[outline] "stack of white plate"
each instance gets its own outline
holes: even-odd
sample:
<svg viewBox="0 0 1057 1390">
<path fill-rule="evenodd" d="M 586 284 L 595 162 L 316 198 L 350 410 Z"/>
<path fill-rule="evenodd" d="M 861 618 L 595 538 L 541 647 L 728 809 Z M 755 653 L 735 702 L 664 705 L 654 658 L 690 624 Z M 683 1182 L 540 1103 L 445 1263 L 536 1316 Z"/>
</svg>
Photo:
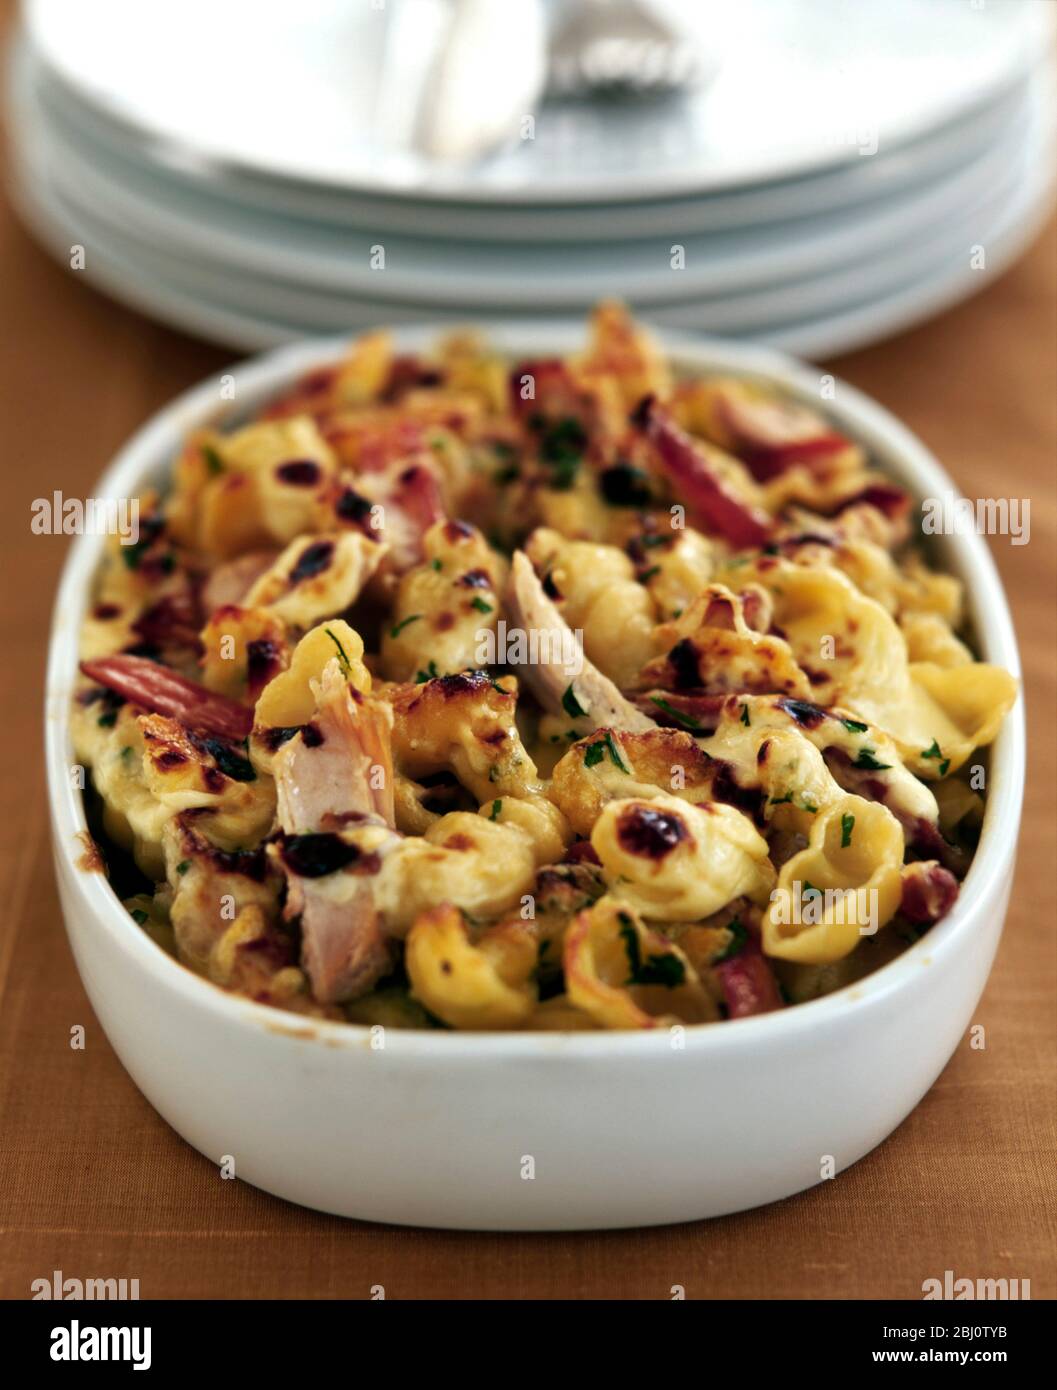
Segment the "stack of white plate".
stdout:
<svg viewBox="0 0 1057 1390">
<path fill-rule="evenodd" d="M 18 207 L 43 241 L 68 263 L 73 245 L 85 247 L 83 274 L 116 296 L 172 324 L 233 346 L 256 349 L 310 333 L 356 330 L 386 322 L 579 315 L 599 297 L 619 296 L 656 324 L 763 341 L 802 354 L 825 355 L 883 337 L 975 291 L 1025 247 L 1048 210 L 1054 179 L 1053 0 L 699 0 L 682 8 L 710 47 L 717 75 L 699 92 L 657 103 L 543 103 L 513 145 L 473 167 L 437 165 L 385 147 L 373 134 L 386 25 L 393 5 L 339 0 L 184 0 L 176 7 L 131 0 L 27 0 L 25 34 L 14 50 L 8 102 Z"/>
</svg>

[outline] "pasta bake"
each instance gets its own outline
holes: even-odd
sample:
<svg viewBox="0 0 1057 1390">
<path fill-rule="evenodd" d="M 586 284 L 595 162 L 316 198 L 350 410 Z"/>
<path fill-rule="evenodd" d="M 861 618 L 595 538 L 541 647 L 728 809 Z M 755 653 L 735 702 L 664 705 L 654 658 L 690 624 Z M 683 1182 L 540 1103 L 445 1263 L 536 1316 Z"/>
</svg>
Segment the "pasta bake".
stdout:
<svg viewBox="0 0 1057 1390">
<path fill-rule="evenodd" d="M 83 629 L 72 726 L 77 760 L 90 771 L 89 812 L 110 876 L 138 929 L 216 986 L 295 1013 L 371 1025 L 482 1030 L 656 1029 L 711 1023 L 790 1007 L 850 984 L 905 950 L 953 907 L 973 853 L 986 797 L 987 753 L 1018 693 L 1011 675 L 974 657 L 959 580 L 929 567 L 918 546 L 912 502 L 824 412 L 762 380 L 680 374 L 616 303 L 595 310 L 583 350 L 568 357 L 510 361 L 471 333 L 452 334 L 426 355 L 399 354 L 385 332 L 359 338 L 343 359 L 307 375 L 239 428 L 199 430 L 185 442 L 166 492 L 141 496 L 138 540 L 110 538 Z"/>
</svg>

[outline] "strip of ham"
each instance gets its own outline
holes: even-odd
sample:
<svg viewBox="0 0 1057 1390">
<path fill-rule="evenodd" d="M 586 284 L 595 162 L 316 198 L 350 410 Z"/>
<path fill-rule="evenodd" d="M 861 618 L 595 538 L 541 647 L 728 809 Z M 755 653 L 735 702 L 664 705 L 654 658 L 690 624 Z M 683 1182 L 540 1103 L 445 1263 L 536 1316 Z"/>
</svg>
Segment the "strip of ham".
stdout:
<svg viewBox="0 0 1057 1390">
<path fill-rule="evenodd" d="M 716 391 L 716 413 L 720 424 L 733 440 L 736 453 L 748 466 L 758 480 L 765 481 L 778 475 L 796 464 L 819 464 L 853 446 L 848 438 L 830 429 L 826 420 L 817 412 L 796 402 L 758 397 L 739 383 L 730 383 Z"/>
<path fill-rule="evenodd" d="M 252 726 L 253 713 L 251 709 L 212 691 L 151 660 L 127 654 L 118 654 L 80 663 L 83 674 L 146 710 L 176 719 L 190 728 L 238 741 L 246 738 Z"/>
<path fill-rule="evenodd" d="M 641 429 L 654 448 L 657 458 L 670 480 L 675 496 L 693 512 L 708 532 L 719 535 L 738 548 L 755 548 L 767 544 L 774 523 L 769 515 L 740 497 L 709 460 L 706 450 L 681 429 L 667 409 L 651 396 L 646 396 L 633 414 L 632 423 Z"/>
<path fill-rule="evenodd" d="M 729 1018 L 742 1017 L 774 1011 L 783 1007 L 781 995 L 771 968 L 761 951 L 758 939 L 752 933 L 738 954 L 715 967 L 721 983 Z"/>
<path fill-rule="evenodd" d="M 901 906 L 902 913 L 917 926 L 931 925 L 947 914 L 957 899 L 959 891 L 959 882 L 950 871 L 934 860 L 909 863 L 903 872 Z"/>
<path fill-rule="evenodd" d="M 527 644 L 539 652 L 552 654 L 578 652 L 575 665 L 564 665 L 558 660 L 525 664 L 519 671 L 542 705 L 553 713 L 561 712 L 564 694 L 569 688 L 593 729 L 605 727 L 639 732 L 656 727 L 656 722 L 637 709 L 578 649 L 575 638 L 555 604 L 546 593 L 527 555 L 519 550 L 513 558 L 505 602 L 512 624 L 528 634 L 536 634 L 537 642 Z"/>
</svg>

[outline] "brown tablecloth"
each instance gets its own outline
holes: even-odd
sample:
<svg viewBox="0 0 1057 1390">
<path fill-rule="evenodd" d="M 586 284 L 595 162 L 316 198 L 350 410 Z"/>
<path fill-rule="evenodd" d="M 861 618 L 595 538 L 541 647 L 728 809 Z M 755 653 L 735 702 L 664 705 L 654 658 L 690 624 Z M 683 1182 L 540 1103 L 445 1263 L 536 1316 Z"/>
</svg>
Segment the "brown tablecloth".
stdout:
<svg viewBox="0 0 1057 1390">
<path fill-rule="evenodd" d="M 52 1275 L 138 1277 L 142 1297 L 368 1297 L 371 1285 L 384 1284 L 388 1297 L 667 1297 L 677 1283 L 692 1297 L 921 1297 L 922 1280 L 952 1269 L 957 1276 L 1030 1279 L 1032 1297 L 1055 1297 L 1055 952 L 1057 640 L 1057 236 L 1053 225 L 1018 266 L 970 302 L 915 331 L 828 365 L 894 410 L 931 446 L 969 495 L 1031 497 L 1031 544 L 992 543 L 1016 616 L 1027 675 L 1030 763 L 1021 851 L 1005 938 L 977 1019 L 986 1029 L 986 1051 L 961 1047 L 931 1092 L 895 1135 L 837 1180 L 769 1208 L 710 1222 L 611 1234 L 497 1235 L 441 1233 L 370 1226 L 304 1211 L 229 1180 L 176 1136 L 141 1097 L 109 1048 L 82 991 L 64 936 L 50 863 L 41 749 L 40 688 L 53 588 L 67 542 L 29 533 L 30 501 L 54 488 L 81 497 L 130 431 L 172 395 L 219 366 L 226 354 L 159 327 L 105 299 L 48 260 L 0 208 L 0 383 L 3 404 L 2 526 L 5 578 L 0 608 L 4 746 L 0 828 L 0 1295 L 27 1298 L 32 1279 Z M 86 1050 L 70 1050 L 70 1028 L 87 1028 Z"/>
</svg>

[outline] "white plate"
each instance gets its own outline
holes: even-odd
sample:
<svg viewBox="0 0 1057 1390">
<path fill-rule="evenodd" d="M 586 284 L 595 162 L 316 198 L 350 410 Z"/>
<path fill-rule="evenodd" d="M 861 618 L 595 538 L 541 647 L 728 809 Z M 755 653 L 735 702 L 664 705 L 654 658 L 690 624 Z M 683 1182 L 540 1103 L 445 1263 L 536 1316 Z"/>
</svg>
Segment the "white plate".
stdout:
<svg viewBox="0 0 1057 1390">
<path fill-rule="evenodd" d="M 872 299 L 859 297 L 835 313 L 758 326 L 750 335 L 755 341 L 818 358 L 852 350 L 912 326 L 980 290 L 1018 256 L 1037 231 L 1052 206 L 1053 179 L 1045 165 L 1018 187 L 999 216 L 981 226 L 977 240 L 986 248 L 986 267 L 975 271 L 969 264 L 969 240 L 929 267 L 916 266 L 917 274 L 891 292 Z M 314 331 L 309 323 L 267 319 L 258 308 L 235 308 L 221 298 L 188 291 L 164 275 L 139 267 L 129 254 L 114 253 L 105 238 L 94 243 L 84 275 L 115 298 L 180 329 L 243 350 L 254 351 L 297 340 Z M 22 216 L 62 264 L 68 263 L 70 246 L 83 232 L 83 226 L 54 194 L 38 184 L 15 189 Z M 387 322 L 407 322 L 424 315 L 420 306 L 364 306 L 363 316 L 349 315 L 348 330 L 359 332 Z M 649 317 L 663 325 L 669 315 L 678 315 L 679 326 L 704 332 L 710 328 L 710 305 L 693 302 L 680 309 L 656 310 Z M 437 324 L 456 322 L 465 316 L 430 312 Z"/>
<path fill-rule="evenodd" d="M 208 274 L 255 276 L 267 283 L 275 314 L 291 314 L 322 329 L 349 325 L 341 306 L 348 296 L 476 312 L 576 312 L 617 291 L 632 302 L 653 307 L 816 276 L 852 263 L 868 268 L 901 242 L 928 241 L 999 187 L 1018 158 L 1052 75 L 1041 68 L 1018 116 L 1001 140 L 969 163 L 905 196 L 798 222 L 684 240 L 685 270 L 671 270 L 671 237 L 607 246 L 510 246 L 403 238 L 378 231 L 372 235 L 309 227 L 203 201 L 176 186 L 148 178 L 128 166 L 93 165 L 68 128 L 62 128 L 37 101 L 26 71 L 16 72 L 14 126 L 35 160 L 47 163 L 57 192 L 86 218 L 99 218 L 118 237 L 132 238 Z M 369 264 L 373 246 L 384 246 L 387 268 L 375 271 Z M 716 329 L 736 326 L 719 320 Z"/>
<path fill-rule="evenodd" d="M 1001 168 L 972 202 L 949 209 L 946 216 L 926 232 L 899 239 L 891 248 L 811 278 L 799 277 L 746 292 L 699 297 L 660 306 L 643 296 L 629 295 L 636 308 L 670 327 L 689 327 L 714 333 L 752 333 L 807 315 L 816 317 L 900 288 L 927 268 L 944 269 L 982 234 L 1042 160 L 1046 148 L 1037 134 L 1007 168 Z M 54 169 L 53 192 L 68 210 L 70 226 L 93 248 L 103 244 L 127 268 L 170 282 L 208 303 L 223 302 L 240 309 L 310 325 L 315 332 L 338 331 L 392 317 L 410 322 L 437 308 L 428 295 L 395 299 L 354 295 L 281 282 L 170 251 L 149 235 L 133 235 L 122 229 L 121 204 L 90 198 Z M 588 307 L 593 297 L 613 293 L 615 285 L 628 283 L 615 276 L 598 284 L 580 307 Z M 487 314 L 493 318 L 515 310 L 494 295 L 487 300 Z M 463 320 L 469 311 L 444 304 L 443 311 L 450 320 Z M 104 206 L 109 214 L 101 219 L 92 210 Z"/>
<path fill-rule="evenodd" d="M 1044 45 L 1052 28 L 1052 7 L 1041 0 L 863 0 L 698 0 L 679 9 L 721 60 L 719 75 L 707 89 L 683 101 L 641 107 L 545 106 L 536 115 L 535 137 L 470 169 L 436 166 L 381 146 L 373 120 L 387 7 L 332 0 L 185 0 L 177 7 L 111 0 L 71 6 L 68 0 L 28 0 L 27 23 L 38 51 L 54 73 L 88 104 L 178 159 L 320 187 L 505 203 L 623 202 L 750 185 L 856 161 L 860 132 L 867 130 L 887 149 L 971 112 L 1013 79 Z"/>
<path fill-rule="evenodd" d="M 850 306 L 840 312 L 770 329 L 761 339 L 772 347 L 814 359 L 849 352 L 900 333 L 937 315 L 978 292 L 1015 262 L 1049 219 L 1054 207 L 1055 180 L 1052 143 L 1049 151 L 1051 163 L 1035 171 L 990 224 L 981 227 L 979 237 L 962 245 L 943 267 L 915 276 L 911 283 L 878 300 Z M 977 269 L 970 264 L 974 248 L 982 247 L 986 254 L 986 265 Z"/>
<path fill-rule="evenodd" d="M 707 192 L 689 198 L 594 205 L 588 202 L 563 207 L 487 205 L 323 190 L 177 158 L 165 147 L 145 142 L 79 100 L 36 59 L 29 44 L 12 46 L 12 54 L 29 68 L 34 90 L 54 120 L 75 134 L 87 162 L 131 166 L 130 174 L 174 185 L 200 199 L 206 208 L 217 204 L 373 233 L 382 226 L 391 234 L 421 235 L 423 227 L 436 237 L 497 241 L 612 241 L 654 235 L 685 236 L 821 214 L 860 203 L 888 199 L 965 164 L 994 144 L 1008 127 L 1023 97 L 1024 76 L 1018 77 L 997 96 L 971 112 L 898 147 L 869 153 L 868 141 L 858 158 L 828 171 L 725 192 Z M 203 220 L 212 221 L 215 214 L 203 212 Z"/>
</svg>

